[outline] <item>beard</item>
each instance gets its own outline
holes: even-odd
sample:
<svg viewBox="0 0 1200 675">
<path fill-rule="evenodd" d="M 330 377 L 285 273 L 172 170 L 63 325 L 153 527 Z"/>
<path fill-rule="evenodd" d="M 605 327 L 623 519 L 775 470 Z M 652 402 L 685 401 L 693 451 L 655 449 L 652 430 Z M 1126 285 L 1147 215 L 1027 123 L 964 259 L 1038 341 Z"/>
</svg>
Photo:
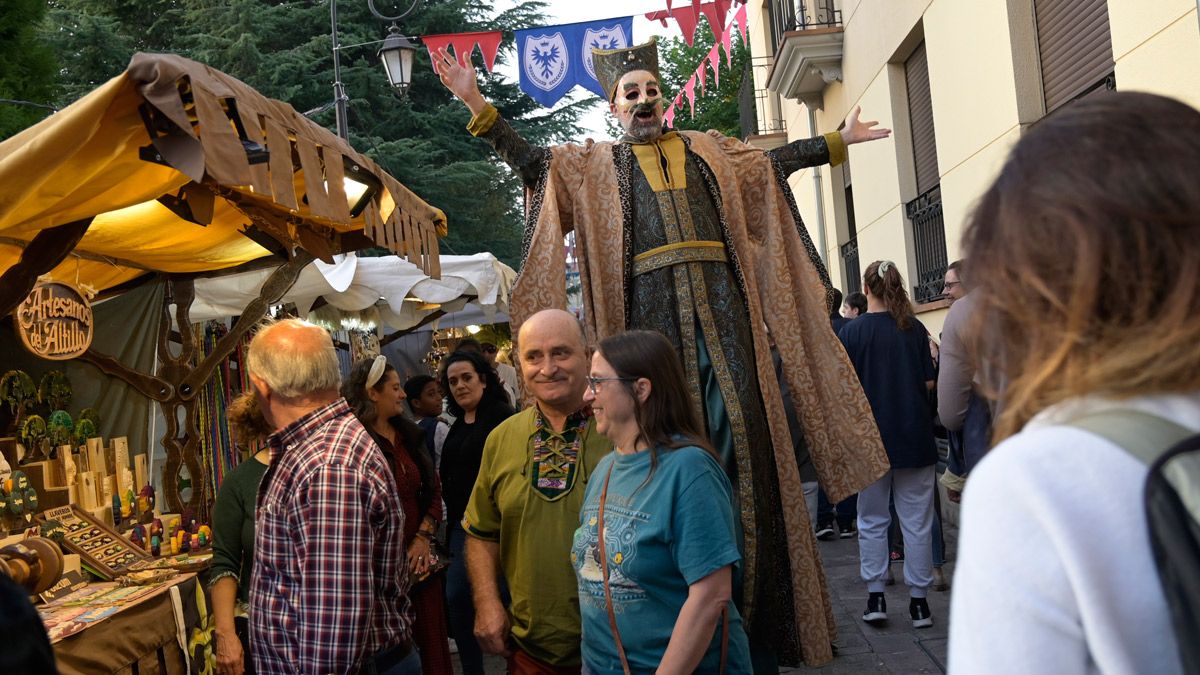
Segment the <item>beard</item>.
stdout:
<svg viewBox="0 0 1200 675">
<path fill-rule="evenodd" d="M 630 115 L 628 123 L 624 125 L 624 130 L 627 136 L 637 142 L 650 142 L 662 136 L 662 116 L 656 111 L 660 100 L 653 100 L 633 106 L 629 111 Z"/>
</svg>

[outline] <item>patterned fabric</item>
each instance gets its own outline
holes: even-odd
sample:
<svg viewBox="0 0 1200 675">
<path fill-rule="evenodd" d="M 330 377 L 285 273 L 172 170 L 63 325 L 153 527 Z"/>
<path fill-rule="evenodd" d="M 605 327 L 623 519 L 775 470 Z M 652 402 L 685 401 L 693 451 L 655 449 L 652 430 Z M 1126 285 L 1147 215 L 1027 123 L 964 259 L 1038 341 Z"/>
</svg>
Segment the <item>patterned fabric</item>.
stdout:
<svg viewBox="0 0 1200 675">
<path fill-rule="evenodd" d="M 880 478 L 889 467 L 871 413 L 845 354 L 830 328 L 827 277 L 787 188 L 785 171 L 823 163 L 842 151 L 840 137 L 797 141 L 769 154 L 718 134 L 680 133 L 687 145 L 686 186 L 655 193 L 626 143 L 592 143 L 533 149 L 500 120 L 484 135 L 532 188 L 526 231 L 526 257 L 514 289 L 510 311 L 514 326 L 539 309 L 565 306 L 563 233 L 576 231 L 586 330 L 593 341 L 636 326 L 660 329 L 681 348 L 698 407 L 704 394 L 699 349 L 702 342 L 711 354 L 710 371 L 723 397 L 734 437 L 747 439 L 731 472 L 748 543 L 762 542 L 761 561 L 753 561 L 747 550 L 747 569 L 757 571 L 749 599 L 761 604 L 764 626 L 773 622 L 784 638 L 774 641 L 782 663 L 793 666 L 801 655 L 810 666 L 830 661 L 836 623 L 805 507 L 798 466 L 770 356 L 766 325 L 776 342 L 816 469 L 831 498 L 838 501 Z M 671 238 L 725 241 L 730 263 L 689 263 L 630 278 L 632 255 L 673 242 Z M 757 617 L 746 612 L 752 629 Z M 775 606 L 791 610 L 772 615 Z"/>
<path fill-rule="evenodd" d="M 554 501 L 569 493 L 574 486 L 577 474 L 579 450 L 590 420 L 590 409 L 586 408 L 569 416 L 562 432 L 556 432 L 548 423 L 540 412 L 536 415 L 533 439 L 531 485 L 537 494 L 549 501 Z"/>
<path fill-rule="evenodd" d="M 402 539 L 404 520 L 392 473 L 383 455 L 342 398 L 310 413 L 269 437 L 272 462 L 258 491 L 254 573 L 251 586 L 251 643 L 258 673 L 355 673 L 378 652 L 409 640 L 411 621 Z"/>
</svg>

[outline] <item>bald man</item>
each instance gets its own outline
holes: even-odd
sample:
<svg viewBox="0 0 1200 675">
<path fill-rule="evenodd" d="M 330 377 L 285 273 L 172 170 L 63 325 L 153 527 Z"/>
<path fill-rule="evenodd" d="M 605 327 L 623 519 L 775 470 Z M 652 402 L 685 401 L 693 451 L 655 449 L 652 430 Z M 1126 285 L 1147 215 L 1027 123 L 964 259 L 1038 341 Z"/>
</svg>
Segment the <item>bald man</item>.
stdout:
<svg viewBox="0 0 1200 675">
<path fill-rule="evenodd" d="M 526 390 L 536 403 L 502 423 L 488 436 L 475 486 L 462 524 L 468 534 L 466 553 L 476 612 L 476 635 L 483 650 L 508 657 L 509 673 L 579 673 L 581 632 L 576 581 L 569 554 L 588 478 L 598 461 L 611 450 L 611 443 L 595 430 L 595 423 L 583 400 L 589 369 L 589 358 L 581 326 L 573 315 L 561 310 L 545 310 L 532 315 L 519 330 L 516 352 Z M 498 579 L 503 575 L 512 599 L 508 610 L 502 603 Z"/>
<path fill-rule="evenodd" d="M 258 490 L 253 573 L 250 590 L 250 632 L 255 668 L 258 673 L 419 673 L 420 659 L 411 647 L 411 628 L 407 592 L 409 584 L 402 543 L 403 514 L 392 473 L 383 455 L 338 391 L 341 373 L 332 341 L 325 329 L 290 318 L 261 328 L 250 343 L 247 360 L 250 382 L 272 433 L 267 440 L 272 460 Z"/>
</svg>

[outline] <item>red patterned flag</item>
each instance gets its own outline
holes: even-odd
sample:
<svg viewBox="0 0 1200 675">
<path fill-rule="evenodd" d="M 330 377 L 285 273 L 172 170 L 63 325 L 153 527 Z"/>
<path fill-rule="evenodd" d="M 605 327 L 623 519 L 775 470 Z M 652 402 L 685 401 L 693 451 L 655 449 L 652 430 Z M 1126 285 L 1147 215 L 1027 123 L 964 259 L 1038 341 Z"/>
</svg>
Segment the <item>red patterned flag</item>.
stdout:
<svg viewBox="0 0 1200 675">
<path fill-rule="evenodd" d="M 475 47 L 479 46 L 484 58 L 486 69 L 491 73 L 502 37 L 501 31 L 489 31 L 452 34 L 442 34 L 421 36 L 421 41 L 427 48 L 432 58 L 438 49 L 445 48 L 453 52 L 459 64 L 465 67 L 470 67 L 471 54 Z"/>
</svg>

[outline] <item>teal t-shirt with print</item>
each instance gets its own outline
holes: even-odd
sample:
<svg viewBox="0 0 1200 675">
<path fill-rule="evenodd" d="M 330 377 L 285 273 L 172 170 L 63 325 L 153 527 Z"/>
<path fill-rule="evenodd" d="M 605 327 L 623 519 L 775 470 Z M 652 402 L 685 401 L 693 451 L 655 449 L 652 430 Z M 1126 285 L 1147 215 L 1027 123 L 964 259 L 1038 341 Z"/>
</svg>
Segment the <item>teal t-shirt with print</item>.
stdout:
<svg viewBox="0 0 1200 675">
<path fill-rule="evenodd" d="M 613 452 L 599 462 L 589 482 L 570 557 L 577 573 L 583 633 L 583 661 L 595 675 L 620 675 L 623 671 L 609 625 L 597 544 L 597 516 L 605 476 L 612 467 L 606 502 L 606 550 L 614 612 L 631 671 L 648 672 L 656 668 L 665 652 L 679 612 L 687 598 L 689 585 L 724 567 L 741 562 L 734 527 L 731 483 L 713 457 L 699 447 L 690 447 L 658 451 L 658 465 L 647 482 L 651 467 L 650 450 L 628 455 Z M 739 613 L 729 602 L 730 633 L 726 673 L 751 673 L 748 645 Z M 710 646 L 697 672 L 714 674 L 719 670 L 721 628 L 719 619 Z"/>
</svg>

